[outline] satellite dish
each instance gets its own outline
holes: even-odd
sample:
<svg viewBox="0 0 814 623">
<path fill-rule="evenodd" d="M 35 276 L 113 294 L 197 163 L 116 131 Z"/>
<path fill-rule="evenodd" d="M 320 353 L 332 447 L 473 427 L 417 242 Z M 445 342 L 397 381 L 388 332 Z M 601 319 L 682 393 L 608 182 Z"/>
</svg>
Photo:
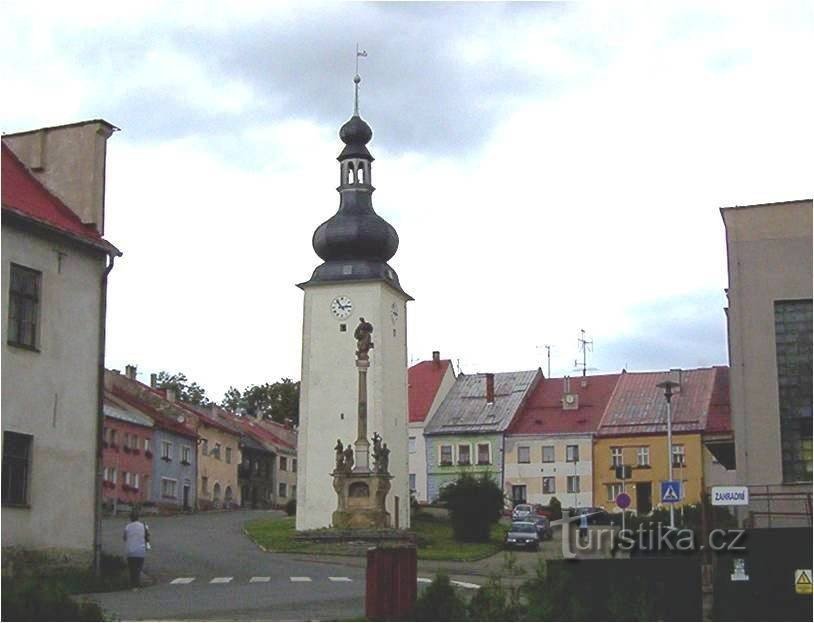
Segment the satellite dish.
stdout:
<svg viewBox="0 0 814 623">
<path fill-rule="evenodd" d="M 184 423 L 185 419 L 183 415 L 178 415 L 177 418 L 176 417 L 178 423 Z"/>
</svg>

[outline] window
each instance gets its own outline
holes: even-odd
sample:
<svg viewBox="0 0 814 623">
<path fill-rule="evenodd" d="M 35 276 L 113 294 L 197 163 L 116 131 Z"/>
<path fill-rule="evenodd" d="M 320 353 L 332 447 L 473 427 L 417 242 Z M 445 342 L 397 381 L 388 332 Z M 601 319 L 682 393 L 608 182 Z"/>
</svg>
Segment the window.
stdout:
<svg viewBox="0 0 814 623">
<path fill-rule="evenodd" d="M 567 493 L 580 493 L 580 476 L 567 476 Z"/>
<path fill-rule="evenodd" d="M 685 458 L 685 448 L 683 444 L 674 444 L 672 448 L 673 467 L 683 467 L 686 465 Z"/>
<path fill-rule="evenodd" d="M 112 448 L 116 448 L 117 435 L 117 431 L 115 429 L 111 429 L 110 432 L 110 447 Z"/>
<path fill-rule="evenodd" d="M 291 496 L 292 498 L 296 498 L 297 491 L 297 487 L 296 485 L 292 485 L 291 488 Z"/>
<path fill-rule="evenodd" d="M 127 486 L 131 486 L 131 476 L 129 472 L 125 471 L 124 473 L 123 471 L 123 484 Z"/>
<path fill-rule="evenodd" d="M 782 459 L 782 476 L 784 482 L 812 482 L 812 299 L 805 300 L 775 301 L 774 308 L 778 394 Z"/>
<path fill-rule="evenodd" d="M 208 477 L 202 475 L 201 480 L 201 492 L 202 494 L 207 496 L 209 495 L 208 490 Z"/>
<path fill-rule="evenodd" d="M 607 498 L 609 502 L 614 502 L 619 494 L 623 491 L 621 483 L 612 483 L 607 485 Z"/>
<path fill-rule="evenodd" d="M 542 463 L 553 463 L 555 460 L 555 450 L 554 446 L 542 446 Z"/>
<path fill-rule="evenodd" d="M 470 448 L 470 444 L 458 444 L 458 465 L 471 465 Z"/>
<path fill-rule="evenodd" d="M 115 484 L 117 483 L 117 471 L 115 468 L 111 468 L 110 473 L 110 481 Z"/>
<path fill-rule="evenodd" d="M 32 349 L 37 349 L 39 316 L 41 273 L 37 271 L 11 263 L 10 272 L 8 334 L 7 339 L 9 344 Z"/>
<path fill-rule="evenodd" d="M 257 476 L 260 472 L 260 464 L 258 460 L 253 461 L 253 473 Z"/>
<path fill-rule="evenodd" d="M 208 452 L 208 439 L 202 437 L 201 442 L 201 452 L 202 456 L 207 456 Z"/>
<path fill-rule="evenodd" d="M 216 442 L 211 452 L 211 456 L 218 460 L 221 460 L 221 444 L 217 442 Z"/>
<path fill-rule="evenodd" d="M 227 464 L 231 464 L 232 454 L 232 448 L 227 446 L 225 452 L 225 459 Z"/>
<path fill-rule="evenodd" d="M 172 479 L 162 478 L 161 483 L 161 493 L 162 497 L 167 498 L 176 498 L 176 491 L 177 481 Z"/>
<path fill-rule="evenodd" d="M 139 490 L 139 474 L 135 473 L 132 476 L 132 485 L 135 490 Z"/>
<path fill-rule="evenodd" d="M 168 461 L 172 460 L 172 443 L 169 441 L 162 441 L 162 459 Z"/>
<path fill-rule="evenodd" d="M 2 505 L 26 505 L 28 501 L 29 477 L 33 436 L 7 431 L 3 432 L 2 479 Z"/>
<path fill-rule="evenodd" d="M 279 483 L 279 496 L 282 497 L 287 497 L 287 484 L 283 482 L 284 483 Z"/>
<path fill-rule="evenodd" d="M 487 443 L 477 444 L 478 460 L 478 464 L 481 465 L 491 464 L 491 444 Z"/>
<path fill-rule="evenodd" d="M 145 453 L 150 452 L 151 448 L 151 443 L 149 438 L 144 438 L 144 449 Z"/>
<path fill-rule="evenodd" d="M 649 446 L 643 446 L 637 448 L 637 466 L 642 467 L 650 467 L 650 450 Z"/>
<path fill-rule="evenodd" d="M 552 494 L 556 493 L 556 481 L 555 477 L 543 477 L 542 481 L 543 489 L 543 494 Z"/>
<path fill-rule="evenodd" d="M 530 463 L 530 448 L 527 446 L 518 446 L 518 463 L 523 463 L 527 464 Z"/>
<path fill-rule="evenodd" d="M 614 467 L 623 466 L 623 449 L 620 447 L 611 447 L 611 451 L 612 465 Z"/>
<path fill-rule="evenodd" d="M 130 434 L 126 432 L 123 435 L 123 448 L 129 451 L 130 447 Z"/>
<path fill-rule="evenodd" d="M 409 487 L 411 492 L 415 492 L 416 490 L 416 474 L 414 473 L 410 473 L 409 476 Z"/>
<path fill-rule="evenodd" d="M 452 465 L 453 460 L 452 453 L 452 445 L 440 445 L 440 465 L 444 466 L 448 466 Z"/>
<path fill-rule="evenodd" d="M 526 485 L 512 485 L 512 498 L 514 505 L 519 504 L 526 503 L 527 497 L 527 490 Z"/>
<path fill-rule="evenodd" d="M 416 437 L 414 436 L 410 436 L 408 441 L 409 453 L 412 454 L 416 453 Z"/>
<path fill-rule="evenodd" d="M 298 459 L 294 458 L 292 460 L 292 470 L 293 472 L 297 472 L 297 460 Z"/>
<path fill-rule="evenodd" d="M 575 463 L 579 461 L 579 445 L 567 445 L 566 448 L 566 461 Z"/>
<path fill-rule="evenodd" d="M 187 465 L 191 465 L 191 446 L 182 446 L 181 455 L 181 463 Z"/>
<path fill-rule="evenodd" d="M 283 471 L 287 471 L 288 467 L 287 466 L 287 457 L 280 456 L 280 470 Z"/>
</svg>

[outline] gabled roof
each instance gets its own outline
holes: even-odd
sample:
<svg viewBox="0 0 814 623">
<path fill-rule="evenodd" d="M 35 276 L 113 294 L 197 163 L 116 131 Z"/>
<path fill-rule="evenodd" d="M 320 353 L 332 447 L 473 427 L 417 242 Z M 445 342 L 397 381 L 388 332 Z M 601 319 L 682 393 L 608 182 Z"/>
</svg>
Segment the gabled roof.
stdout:
<svg viewBox="0 0 814 623">
<path fill-rule="evenodd" d="M 236 427 L 229 425 L 229 423 L 221 418 L 217 418 L 206 411 L 206 407 L 202 407 L 178 401 L 176 401 L 176 405 L 186 410 L 191 412 L 198 418 L 199 422 L 205 425 L 222 431 L 232 435 L 238 436 L 242 433 Z M 162 390 L 150 388 L 155 392 L 165 397 L 167 393 Z"/>
<path fill-rule="evenodd" d="M 137 396 L 128 393 L 114 386 L 110 394 L 130 407 L 153 419 L 155 428 L 161 429 L 178 435 L 197 440 L 198 436 L 196 432 L 170 416 L 159 411 Z"/>
<path fill-rule="evenodd" d="M 408 369 L 408 402 L 409 422 L 423 422 L 427 415 L 436 397 L 439 388 L 444 377 L 451 365 L 451 360 L 445 359 L 437 361 L 432 360 L 419 362 Z"/>
<path fill-rule="evenodd" d="M 576 409 L 563 409 L 563 397 L 565 390 L 565 380 L 561 378 L 542 379 L 531 394 L 523 409 L 507 430 L 507 434 L 535 434 L 592 433 L 597 430 L 608 403 L 621 374 L 602 375 L 571 378 L 568 394 L 576 394 Z"/>
<path fill-rule="evenodd" d="M 671 372 L 626 373 L 621 376 L 607 407 L 597 434 L 601 436 L 618 436 L 666 433 L 667 417 L 667 406 L 663 390 L 656 385 L 671 378 Z M 707 429 L 719 367 L 682 370 L 680 392 L 672 396 L 672 433 L 703 432 Z M 723 386 L 719 385 L 715 394 L 716 405 L 713 420 L 716 426 L 721 426 L 721 420 L 726 417 L 720 401 L 726 398 Z M 718 383 L 725 383 L 723 375 Z"/>
<path fill-rule="evenodd" d="M 256 440 L 276 451 L 282 450 L 291 452 L 296 450 L 296 446 L 272 432 L 249 416 L 241 416 L 231 415 L 231 420 L 236 424 L 241 427 L 244 432 Z"/>
<path fill-rule="evenodd" d="M 121 255 L 120 251 L 101 237 L 95 227 L 84 224 L 76 214 L 38 180 L 18 158 L 4 141 L 2 147 L 2 208 L 5 213 L 9 213 L 95 247 L 109 254 Z"/>
<path fill-rule="evenodd" d="M 494 403 L 488 403 L 486 399 L 486 374 L 460 375 L 433 417 L 425 425 L 425 435 L 503 432 L 510 424 L 542 375 L 540 369 L 535 370 L 501 373 L 494 374 Z"/>
<path fill-rule="evenodd" d="M 105 417 L 122 421 L 140 426 L 152 428 L 154 424 L 153 420 L 147 416 L 119 401 L 111 394 L 106 391 L 104 397 L 103 412 Z"/>
</svg>

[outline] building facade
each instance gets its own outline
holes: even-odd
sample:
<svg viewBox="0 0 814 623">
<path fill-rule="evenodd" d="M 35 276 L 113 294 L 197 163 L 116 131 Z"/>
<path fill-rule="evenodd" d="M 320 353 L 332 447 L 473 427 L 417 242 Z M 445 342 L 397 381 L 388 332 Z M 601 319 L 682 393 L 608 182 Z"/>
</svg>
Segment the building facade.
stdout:
<svg viewBox="0 0 814 623">
<path fill-rule="evenodd" d="M 499 484 L 503 483 L 504 432 L 522 409 L 527 399 L 542 377 L 540 369 L 518 372 L 459 375 L 435 414 L 425 425 L 425 436 L 427 471 L 427 496 L 430 501 L 437 500 L 443 487 L 456 480 L 463 473 L 486 474 Z"/>
<path fill-rule="evenodd" d="M 408 369 L 408 398 L 409 414 L 408 433 L 409 479 L 411 494 L 418 502 L 428 502 L 426 449 L 424 434 L 425 422 L 432 418 L 454 383 L 455 376 L 451 360 L 441 359 L 439 351 L 433 351 L 431 360 L 418 363 Z"/>
<path fill-rule="evenodd" d="M 105 416 L 103 434 L 103 469 L 102 486 L 103 504 L 108 511 L 117 511 L 120 504 L 133 505 L 142 504 L 150 499 L 149 493 L 152 482 L 153 449 L 153 420 L 116 399 L 110 392 L 105 392 L 104 412 Z"/>
<path fill-rule="evenodd" d="M 575 378 L 541 379 L 524 408 L 507 430 L 505 444 L 505 494 L 515 503 L 528 503 L 548 505 L 555 496 L 563 507 L 588 507 L 594 505 L 593 479 L 593 449 L 594 435 L 620 374 Z"/>
<path fill-rule="evenodd" d="M 731 399 L 736 445 L 737 482 L 750 487 L 749 519 L 754 526 L 811 525 L 812 455 L 812 199 L 726 208 L 721 209 L 726 235 L 729 284 L 727 313 L 729 354 L 731 370 Z"/>
<path fill-rule="evenodd" d="M 338 502 L 331 475 L 335 466 L 334 446 L 339 438 L 345 444 L 353 444 L 357 440 L 358 375 L 355 363 L 356 342 L 354 332 L 362 317 L 374 327 L 373 342 L 367 374 L 367 424 L 368 438 L 377 432 L 390 449 L 389 471 L 392 476 L 390 491 L 386 498 L 386 508 L 395 526 L 409 528 L 408 438 L 406 304 L 412 298 L 402 289 L 395 271 L 387 262 L 394 256 L 398 247 L 398 236 L 392 226 L 374 212 L 372 202 L 372 156 L 367 147 L 373 132 L 357 112 L 340 129 L 340 137 L 345 145 L 338 158 L 340 165 L 340 206 L 336 214 L 317 228 L 312 239 L 314 250 L 325 262 L 317 267 L 308 281 L 299 285 L 304 291 L 300 420 L 298 445 L 299 473 L 296 527 L 300 530 L 330 526 Z M 355 464 L 360 465 L 365 457 L 358 455 Z"/>
<path fill-rule="evenodd" d="M 2 546 L 35 550 L 80 563 L 91 561 L 97 541 L 97 503 L 100 499 L 102 411 L 102 383 L 99 364 L 104 352 L 105 316 L 107 276 L 120 252 L 103 238 L 106 140 L 116 128 L 100 120 L 2 136 L 2 376 L 3 484 Z"/>
</svg>

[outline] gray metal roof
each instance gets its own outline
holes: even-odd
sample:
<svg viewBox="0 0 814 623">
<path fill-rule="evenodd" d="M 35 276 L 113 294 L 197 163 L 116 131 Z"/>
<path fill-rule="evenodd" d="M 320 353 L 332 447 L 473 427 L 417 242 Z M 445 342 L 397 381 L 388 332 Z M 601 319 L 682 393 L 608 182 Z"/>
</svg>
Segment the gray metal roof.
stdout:
<svg viewBox="0 0 814 623">
<path fill-rule="evenodd" d="M 154 423 L 152 419 L 138 412 L 115 405 L 105 399 L 103 407 L 104 416 L 146 427 L 153 427 Z"/>
<path fill-rule="evenodd" d="M 542 375 L 540 369 L 535 370 L 501 373 L 494 374 L 494 383 L 495 397 L 492 404 L 486 402 L 486 374 L 460 375 L 433 417 L 425 426 L 425 435 L 455 434 L 501 432 L 505 430 Z"/>
</svg>

